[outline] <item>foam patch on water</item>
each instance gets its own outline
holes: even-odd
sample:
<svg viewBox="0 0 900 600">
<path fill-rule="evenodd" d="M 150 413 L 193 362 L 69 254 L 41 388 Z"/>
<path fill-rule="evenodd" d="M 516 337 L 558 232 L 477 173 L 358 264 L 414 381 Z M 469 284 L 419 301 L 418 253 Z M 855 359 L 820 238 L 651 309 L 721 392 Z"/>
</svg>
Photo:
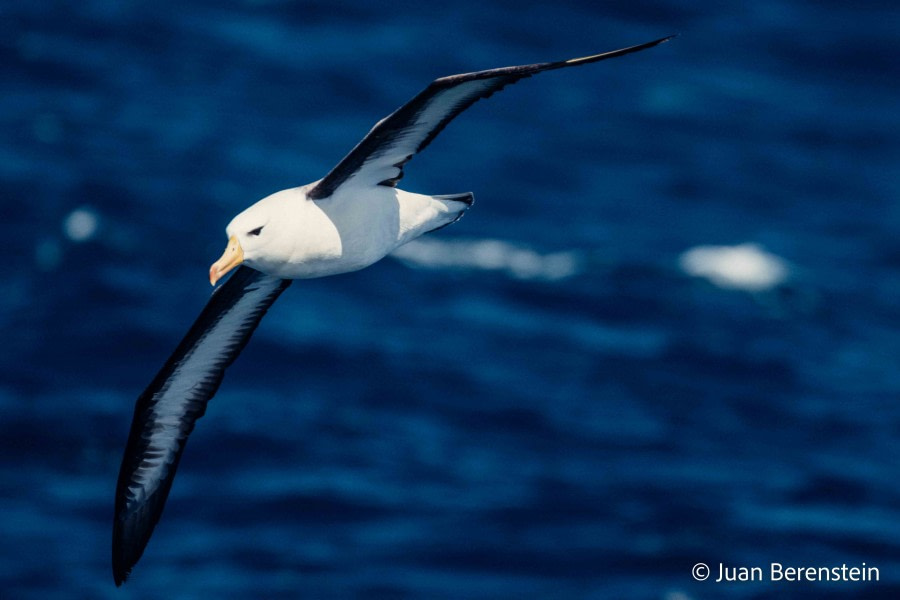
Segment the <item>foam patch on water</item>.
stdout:
<svg viewBox="0 0 900 600">
<path fill-rule="evenodd" d="M 67 238 L 74 242 L 84 242 L 89 240 L 96 234 L 98 226 L 98 218 L 96 214 L 93 210 L 86 208 L 79 208 L 71 212 L 65 219 L 63 223 L 63 229 Z"/>
<path fill-rule="evenodd" d="M 686 251 L 679 258 L 679 265 L 686 274 L 695 277 L 701 277 L 720 287 L 754 292 L 768 290 L 784 282 L 789 274 L 787 263 L 779 257 L 766 251 L 756 244 L 747 243 L 734 246 L 697 246 Z"/>
<path fill-rule="evenodd" d="M 421 268 L 493 271 L 502 272 L 510 277 L 526 280 L 560 280 L 576 275 L 581 269 L 581 260 L 577 253 L 569 251 L 543 254 L 526 247 L 494 239 L 474 240 L 462 240 L 416 239 L 393 251 L 392 256 L 409 266 Z"/>
</svg>

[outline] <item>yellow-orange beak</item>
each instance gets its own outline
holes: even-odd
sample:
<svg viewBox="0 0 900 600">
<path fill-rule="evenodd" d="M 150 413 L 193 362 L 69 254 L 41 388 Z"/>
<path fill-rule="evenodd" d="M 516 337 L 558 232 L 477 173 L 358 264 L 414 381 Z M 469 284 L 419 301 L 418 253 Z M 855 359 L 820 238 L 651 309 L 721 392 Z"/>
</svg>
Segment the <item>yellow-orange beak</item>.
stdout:
<svg viewBox="0 0 900 600">
<path fill-rule="evenodd" d="M 215 286 L 216 282 L 227 273 L 242 263 L 244 258 L 242 248 L 236 236 L 231 236 L 227 246 L 222 256 L 210 267 L 209 276 L 211 285 Z"/>
</svg>

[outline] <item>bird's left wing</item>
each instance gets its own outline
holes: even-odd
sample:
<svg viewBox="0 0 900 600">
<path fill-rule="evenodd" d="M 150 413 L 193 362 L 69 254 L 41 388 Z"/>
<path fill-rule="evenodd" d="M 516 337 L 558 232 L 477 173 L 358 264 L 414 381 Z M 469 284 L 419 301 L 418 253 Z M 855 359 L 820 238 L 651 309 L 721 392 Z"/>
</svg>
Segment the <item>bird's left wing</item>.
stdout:
<svg viewBox="0 0 900 600">
<path fill-rule="evenodd" d="M 112 552 L 114 578 L 117 585 L 125 581 L 144 549 L 162 512 L 187 438 L 221 383 L 226 368 L 235 360 L 268 309 L 290 282 L 243 266 L 236 271 L 228 281 L 216 290 L 196 321 L 170 358 L 137 401 L 116 489 Z"/>
<path fill-rule="evenodd" d="M 494 69 L 439 78 L 386 118 L 378 122 L 360 143 L 330 172 L 307 192 L 308 197 L 315 200 L 329 197 L 341 186 L 352 182 L 361 186 L 383 185 L 393 187 L 403 177 L 403 166 L 418 152 L 424 149 L 444 128 L 450 121 L 480 99 L 485 98 L 511 84 L 540 72 L 586 64 L 617 57 L 649 48 L 670 40 L 674 35 L 653 41 L 600 54 L 568 60 Z"/>
</svg>

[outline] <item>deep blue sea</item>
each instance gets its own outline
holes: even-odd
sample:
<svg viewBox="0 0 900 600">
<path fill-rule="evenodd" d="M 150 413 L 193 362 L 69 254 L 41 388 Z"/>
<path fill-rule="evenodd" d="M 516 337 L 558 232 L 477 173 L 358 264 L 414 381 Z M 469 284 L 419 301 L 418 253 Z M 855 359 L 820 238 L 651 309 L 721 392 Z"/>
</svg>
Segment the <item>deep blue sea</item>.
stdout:
<svg viewBox="0 0 900 600">
<path fill-rule="evenodd" d="M 253 0 L 241 2 L 32 1 L 0 3 L 0 338 L 0 596 L 13 599 L 302 598 L 519 599 L 898 598 L 900 584 L 900 18 L 896 3 L 819 1 L 403 2 L 350 4 Z M 109 565 L 114 487 L 135 401 L 190 325 L 211 293 L 206 271 L 225 246 L 224 226 L 240 210 L 272 192 L 319 179 L 378 121 L 438 76 L 494 67 L 572 58 L 676 34 L 679 39 L 636 55 L 530 78 L 472 107 L 408 165 L 401 188 L 424 193 L 475 192 L 477 203 L 464 219 L 357 273 L 294 283 L 274 305 L 191 435 L 164 516 L 129 582 L 116 590 Z M 797 567 L 877 567 L 879 581 L 770 581 L 771 562 Z M 765 569 L 763 581 L 715 583 L 720 565 Z M 701 561 L 713 570 L 709 581 L 695 581 L 691 569 Z"/>
</svg>

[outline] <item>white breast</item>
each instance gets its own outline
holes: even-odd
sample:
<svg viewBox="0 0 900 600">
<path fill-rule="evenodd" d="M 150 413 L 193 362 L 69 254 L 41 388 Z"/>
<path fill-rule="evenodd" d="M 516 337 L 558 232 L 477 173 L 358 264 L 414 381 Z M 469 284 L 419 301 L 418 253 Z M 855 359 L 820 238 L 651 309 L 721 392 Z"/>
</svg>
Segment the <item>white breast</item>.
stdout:
<svg viewBox="0 0 900 600">
<path fill-rule="evenodd" d="M 303 197 L 303 188 L 285 190 L 261 200 L 270 216 L 268 228 L 278 227 L 273 242 L 263 247 L 258 255 L 247 259 L 248 265 L 270 275 L 293 279 L 327 276 L 361 269 L 379 260 L 402 244 L 455 218 L 456 212 L 447 207 L 446 202 L 388 187 L 377 187 L 354 191 L 351 187 L 342 193 L 320 201 L 311 201 Z"/>
</svg>

